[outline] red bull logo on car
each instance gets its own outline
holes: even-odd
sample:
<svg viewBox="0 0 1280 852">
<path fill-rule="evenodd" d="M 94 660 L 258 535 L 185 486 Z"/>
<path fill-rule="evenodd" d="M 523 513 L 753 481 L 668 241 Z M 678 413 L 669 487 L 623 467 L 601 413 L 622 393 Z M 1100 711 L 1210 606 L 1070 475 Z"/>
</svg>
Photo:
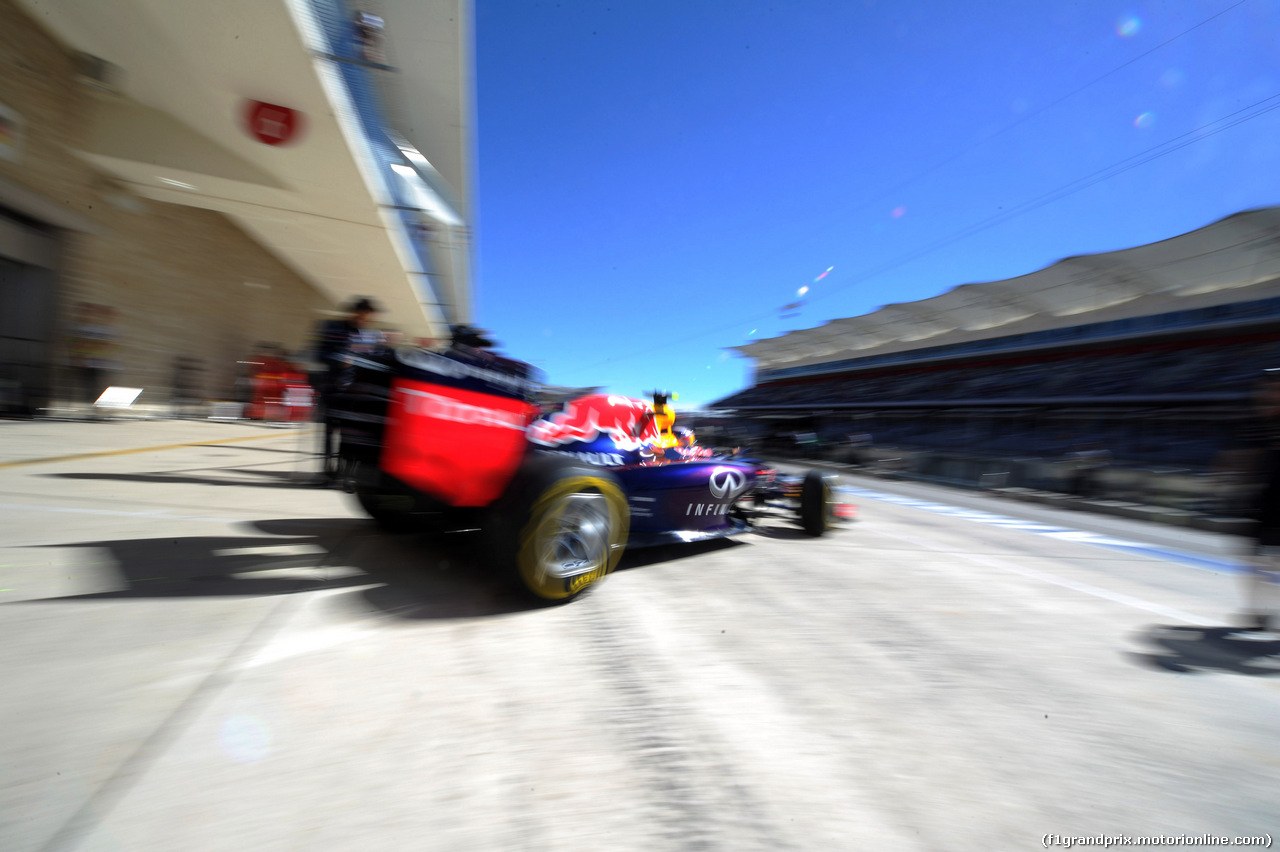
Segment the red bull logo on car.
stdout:
<svg viewBox="0 0 1280 852">
<path fill-rule="evenodd" d="M 589 443 L 603 434 L 612 440 L 619 451 L 637 451 L 659 438 L 649 405 L 642 401 L 621 396 L 597 394 L 581 397 L 568 403 L 564 410 L 547 418 L 538 420 L 529 427 L 528 436 L 532 442 L 552 448 L 575 442 Z"/>
</svg>

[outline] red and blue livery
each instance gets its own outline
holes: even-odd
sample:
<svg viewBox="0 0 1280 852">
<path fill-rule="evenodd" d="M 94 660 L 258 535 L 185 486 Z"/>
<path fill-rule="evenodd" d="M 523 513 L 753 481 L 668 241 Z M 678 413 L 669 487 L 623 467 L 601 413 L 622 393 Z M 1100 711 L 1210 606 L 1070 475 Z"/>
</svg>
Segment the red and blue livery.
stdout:
<svg viewBox="0 0 1280 852">
<path fill-rule="evenodd" d="M 626 548 L 724 537 L 748 531 L 763 512 L 780 509 L 794 515 L 808 535 L 823 535 L 853 510 L 838 498 L 835 478 L 814 470 L 801 477 L 780 477 L 763 463 L 697 446 L 690 431 L 676 429 L 667 394 L 652 393 L 652 402 L 617 395 L 593 394 L 570 400 L 554 413 L 540 415 L 532 367 L 477 348 L 456 344 L 443 353 L 411 348 L 360 361 L 352 391 L 330 407 L 342 438 L 340 452 L 344 485 L 376 521 L 391 529 L 409 529 L 429 522 L 455 529 L 479 529 L 488 560 L 540 599 L 570 599 L 614 570 Z"/>
</svg>

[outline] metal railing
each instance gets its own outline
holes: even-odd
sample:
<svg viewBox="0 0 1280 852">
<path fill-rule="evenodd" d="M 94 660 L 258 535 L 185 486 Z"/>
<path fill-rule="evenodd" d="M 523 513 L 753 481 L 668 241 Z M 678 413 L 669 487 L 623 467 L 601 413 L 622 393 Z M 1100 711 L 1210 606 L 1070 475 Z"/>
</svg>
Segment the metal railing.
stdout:
<svg viewBox="0 0 1280 852">
<path fill-rule="evenodd" d="M 428 291 L 419 294 L 422 302 L 439 306 L 447 321 L 456 321 L 452 316 L 452 306 L 445 302 L 443 293 L 435 282 L 438 273 L 423 233 L 422 209 L 402 174 L 405 170 L 420 173 L 395 140 L 373 74 L 395 72 L 390 66 L 365 61 L 353 27 L 353 11 L 341 0 L 310 0 L 310 4 L 325 43 L 325 51 L 318 56 L 332 63 L 350 98 L 363 138 L 374 161 L 390 202 L 390 210 L 412 252 L 418 268 L 407 271 L 421 275 L 419 285 Z M 429 184 L 430 176 L 422 176 Z"/>
</svg>

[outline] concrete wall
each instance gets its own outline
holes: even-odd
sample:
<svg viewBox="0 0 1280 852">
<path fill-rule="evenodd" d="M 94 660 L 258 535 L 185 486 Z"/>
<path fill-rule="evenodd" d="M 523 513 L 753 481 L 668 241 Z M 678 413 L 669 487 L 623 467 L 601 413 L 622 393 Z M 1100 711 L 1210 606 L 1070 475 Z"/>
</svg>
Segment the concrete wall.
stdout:
<svg viewBox="0 0 1280 852">
<path fill-rule="evenodd" d="M 56 321 L 47 353 L 54 400 L 69 397 L 68 338 L 77 305 L 84 301 L 114 308 L 113 383 L 145 388 L 141 403 L 163 403 L 169 401 L 176 357 L 191 356 L 202 364 L 201 397 L 231 399 L 237 367 L 259 342 L 273 342 L 293 351 L 306 347 L 314 324 L 335 305 L 219 213 L 140 199 L 75 156 L 89 128 L 85 119 L 94 97 L 106 97 L 78 79 L 76 57 L 9 0 L 0 0 L 0 105 L 20 116 L 21 144 L 8 160 L 0 156 L 0 208 L 53 235 L 59 246 L 56 287 L 26 294 L 30 299 L 54 299 Z"/>
</svg>

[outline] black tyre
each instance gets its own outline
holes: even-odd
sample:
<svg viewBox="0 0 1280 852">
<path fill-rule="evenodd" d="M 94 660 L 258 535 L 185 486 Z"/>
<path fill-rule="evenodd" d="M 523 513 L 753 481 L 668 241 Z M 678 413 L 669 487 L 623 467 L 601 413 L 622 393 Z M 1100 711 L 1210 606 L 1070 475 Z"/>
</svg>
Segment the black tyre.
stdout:
<svg viewBox="0 0 1280 852">
<path fill-rule="evenodd" d="M 805 475 L 801 488 L 799 513 L 802 527 L 807 535 L 818 537 L 822 535 L 836 525 L 836 503 L 834 489 L 837 481 L 834 476 L 824 474 L 817 470 L 810 470 Z"/>
<path fill-rule="evenodd" d="M 343 457 L 339 469 L 339 479 L 344 489 L 353 494 L 361 508 L 382 528 L 391 532 L 408 532 L 414 530 L 418 524 L 416 513 L 418 507 L 415 495 L 400 483 L 390 480 L 377 469 L 376 465 L 350 457 Z"/>
<path fill-rule="evenodd" d="M 415 499 L 410 494 L 375 491 L 357 487 L 355 494 L 357 501 L 361 507 L 379 526 L 388 531 L 400 533 L 412 531 L 418 524 L 414 513 Z"/>
<path fill-rule="evenodd" d="M 629 508 L 617 479 L 606 470 L 558 456 L 532 457 L 512 481 L 508 495 L 498 502 L 490 532 L 494 556 L 500 570 L 537 598 L 561 601 L 576 596 L 614 570 L 624 551 L 629 529 Z"/>
</svg>

